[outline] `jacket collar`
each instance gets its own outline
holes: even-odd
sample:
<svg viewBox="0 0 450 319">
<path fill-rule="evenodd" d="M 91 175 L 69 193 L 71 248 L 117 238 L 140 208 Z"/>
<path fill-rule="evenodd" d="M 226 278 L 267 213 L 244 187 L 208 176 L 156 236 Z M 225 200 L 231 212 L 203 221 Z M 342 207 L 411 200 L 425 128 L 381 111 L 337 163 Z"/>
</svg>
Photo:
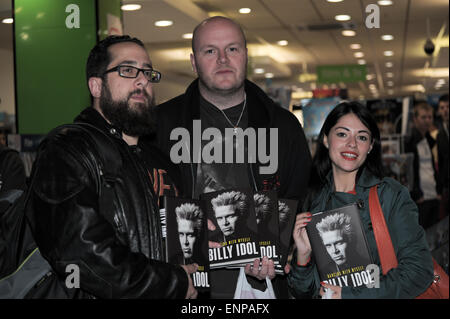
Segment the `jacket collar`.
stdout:
<svg viewBox="0 0 450 319">
<path fill-rule="evenodd" d="M 371 187 L 380 183 L 381 181 L 378 177 L 374 176 L 368 169 L 364 167 L 362 170 L 361 174 L 357 180 L 355 185 L 356 193 L 361 192 Z M 326 187 L 330 193 L 334 191 L 334 183 L 332 171 L 331 169 L 330 171 L 327 175 L 326 180 L 327 182 Z"/>
<path fill-rule="evenodd" d="M 355 190 L 356 188 L 356 195 L 347 194 L 334 192 L 334 186 L 333 175 L 331 171 L 328 174 L 326 178 L 326 182 L 324 186 L 318 195 L 314 198 L 310 207 L 311 211 L 315 212 L 325 210 L 328 202 L 332 198 L 348 199 L 351 198 L 355 201 L 362 200 L 363 202 L 366 198 L 368 190 L 373 186 L 378 184 L 382 181 L 373 175 L 364 167 L 363 170 L 359 178 L 356 183 Z"/>
<path fill-rule="evenodd" d="M 82 122 L 90 124 L 98 128 L 106 133 L 107 135 L 116 137 L 117 138 L 122 139 L 122 132 L 116 127 L 107 122 L 101 114 L 97 110 L 92 107 L 86 107 L 74 120 L 75 123 Z"/>
</svg>

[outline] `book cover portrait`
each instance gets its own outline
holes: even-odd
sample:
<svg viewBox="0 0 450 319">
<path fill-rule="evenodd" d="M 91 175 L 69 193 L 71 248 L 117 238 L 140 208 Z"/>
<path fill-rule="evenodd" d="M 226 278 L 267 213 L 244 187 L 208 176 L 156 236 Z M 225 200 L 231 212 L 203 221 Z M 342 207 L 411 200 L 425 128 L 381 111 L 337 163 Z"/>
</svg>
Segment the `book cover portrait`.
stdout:
<svg viewBox="0 0 450 319">
<path fill-rule="evenodd" d="M 366 269 L 367 265 L 372 264 L 367 244 L 365 235 L 360 218 L 357 203 L 344 207 L 314 214 L 312 220 L 306 227 L 319 274 L 321 280 L 334 285 L 343 286 L 359 286 L 363 284 L 367 284 L 371 282 L 370 274 Z"/>
</svg>

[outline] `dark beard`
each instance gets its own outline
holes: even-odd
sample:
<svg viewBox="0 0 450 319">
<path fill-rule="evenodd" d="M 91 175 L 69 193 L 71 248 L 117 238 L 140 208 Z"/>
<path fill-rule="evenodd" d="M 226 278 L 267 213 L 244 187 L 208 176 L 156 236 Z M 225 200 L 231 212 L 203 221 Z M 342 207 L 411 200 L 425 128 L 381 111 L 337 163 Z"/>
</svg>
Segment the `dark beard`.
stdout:
<svg viewBox="0 0 450 319">
<path fill-rule="evenodd" d="M 126 100 L 114 101 L 112 100 L 111 93 L 104 80 L 100 101 L 100 108 L 103 114 L 108 121 L 126 135 L 136 137 L 153 134 L 156 124 L 156 117 L 154 97 L 150 97 L 145 90 L 138 89 L 130 93 Z M 132 107 L 129 106 L 129 99 L 134 94 L 140 94 L 143 93 L 147 99 L 148 103 L 137 103 Z"/>
</svg>

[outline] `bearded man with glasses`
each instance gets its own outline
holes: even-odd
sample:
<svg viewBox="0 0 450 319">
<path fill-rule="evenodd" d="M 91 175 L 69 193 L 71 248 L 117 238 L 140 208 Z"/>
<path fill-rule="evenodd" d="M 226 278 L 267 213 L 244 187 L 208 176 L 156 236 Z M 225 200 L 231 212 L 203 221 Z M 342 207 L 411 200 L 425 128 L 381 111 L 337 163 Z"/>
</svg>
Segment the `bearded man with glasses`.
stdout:
<svg viewBox="0 0 450 319">
<path fill-rule="evenodd" d="M 88 86 L 92 97 L 92 106 L 85 109 L 75 120 L 75 124 L 62 126 L 53 130 L 41 144 L 33 173 L 28 215 L 34 236 L 42 254 L 48 261 L 67 297 L 128 298 L 195 298 L 197 294 L 189 275 L 196 271 L 197 265 L 174 265 L 166 263 L 157 198 L 164 195 L 177 196 L 178 190 L 175 185 L 176 168 L 159 150 L 143 141 L 141 137 L 152 132 L 155 121 L 153 83 L 158 83 L 162 75 L 154 69 L 142 41 L 128 36 L 111 36 L 100 42 L 92 49 L 87 62 L 86 73 Z M 78 290 L 67 286 L 67 266 L 77 267 L 80 277 Z"/>
</svg>

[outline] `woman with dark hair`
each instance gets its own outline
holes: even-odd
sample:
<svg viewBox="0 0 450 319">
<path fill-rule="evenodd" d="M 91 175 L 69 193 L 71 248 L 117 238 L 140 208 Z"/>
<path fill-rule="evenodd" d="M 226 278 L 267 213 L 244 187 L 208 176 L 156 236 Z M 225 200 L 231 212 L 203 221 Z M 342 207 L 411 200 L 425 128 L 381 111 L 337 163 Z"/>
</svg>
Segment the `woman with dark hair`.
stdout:
<svg viewBox="0 0 450 319">
<path fill-rule="evenodd" d="M 378 126 L 366 107 L 356 102 L 343 102 L 334 108 L 327 117 L 319 135 L 317 149 L 313 161 L 313 171 L 310 179 L 309 192 L 303 207 L 303 213 L 297 214 L 293 235 L 296 247 L 290 273 L 288 278 L 293 295 L 297 297 L 316 297 L 323 296 L 325 288 L 332 290 L 332 298 L 414 298 L 426 290 L 433 280 L 433 264 L 423 228 L 418 223 L 418 211 L 406 188 L 391 178 L 383 177 L 380 136 Z M 346 286 L 342 287 L 321 283 L 314 261 L 311 257 L 311 247 L 305 227 L 310 220 L 313 213 L 340 207 L 357 202 L 361 203 L 360 214 L 373 262 L 380 267 L 380 262 L 371 222 L 368 201 L 370 188 L 377 184 L 380 202 L 398 260 L 398 267 L 389 271 L 386 275 L 382 275 L 380 269 L 379 288 L 369 288 L 365 286 L 355 287 Z"/>
</svg>

